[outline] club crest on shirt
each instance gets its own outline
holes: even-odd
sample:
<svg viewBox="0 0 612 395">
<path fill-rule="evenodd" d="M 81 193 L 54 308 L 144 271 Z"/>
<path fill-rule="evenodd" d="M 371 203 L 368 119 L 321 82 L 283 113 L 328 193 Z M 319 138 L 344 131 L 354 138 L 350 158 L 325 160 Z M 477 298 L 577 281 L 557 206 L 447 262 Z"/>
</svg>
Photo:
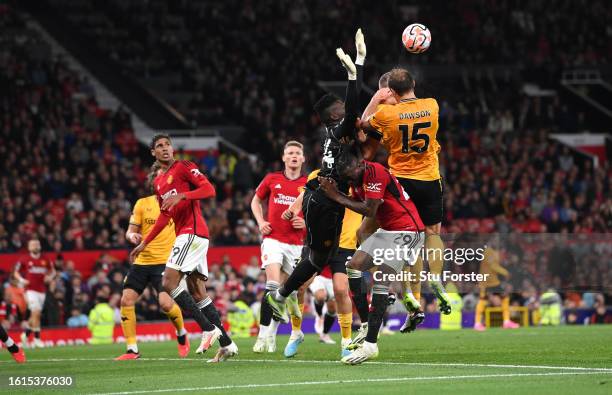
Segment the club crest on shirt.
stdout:
<svg viewBox="0 0 612 395">
<path fill-rule="evenodd" d="M 173 177 L 171 174 L 167 179 L 167 184 L 171 184 L 173 181 Z"/>
</svg>

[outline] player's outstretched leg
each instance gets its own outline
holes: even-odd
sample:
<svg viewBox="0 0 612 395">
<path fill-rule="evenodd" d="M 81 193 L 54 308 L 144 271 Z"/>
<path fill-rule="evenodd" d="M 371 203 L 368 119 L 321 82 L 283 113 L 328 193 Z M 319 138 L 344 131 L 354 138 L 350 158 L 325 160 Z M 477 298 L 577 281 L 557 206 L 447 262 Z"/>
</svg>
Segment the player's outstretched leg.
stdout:
<svg viewBox="0 0 612 395">
<path fill-rule="evenodd" d="M 26 357 L 22 348 L 19 348 L 13 340 L 13 339 L 8 336 L 8 334 L 2 326 L 0 326 L 0 340 L 4 343 L 14 360 L 18 363 L 26 363 Z"/>
<path fill-rule="evenodd" d="M 166 291 L 183 310 L 191 311 L 193 317 L 202 330 L 202 340 L 200 346 L 204 352 L 215 342 L 217 341 L 222 334 L 221 330 L 211 323 L 209 319 L 201 312 L 192 296 L 179 284 L 183 274 L 176 270 L 166 266 L 163 279 L 163 286 Z"/>
</svg>

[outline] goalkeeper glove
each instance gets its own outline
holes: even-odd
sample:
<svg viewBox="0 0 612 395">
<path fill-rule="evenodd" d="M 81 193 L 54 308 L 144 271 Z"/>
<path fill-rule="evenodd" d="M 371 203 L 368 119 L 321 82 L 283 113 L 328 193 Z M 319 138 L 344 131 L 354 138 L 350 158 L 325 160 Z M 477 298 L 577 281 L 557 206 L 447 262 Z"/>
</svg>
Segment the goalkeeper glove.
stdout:
<svg viewBox="0 0 612 395">
<path fill-rule="evenodd" d="M 355 42 L 357 53 L 356 59 L 355 63 L 359 65 L 363 65 L 366 57 L 366 45 L 364 40 L 364 36 L 360 28 L 356 31 Z"/>
<path fill-rule="evenodd" d="M 345 54 L 343 50 L 341 48 L 337 48 L 336 53 L 341 62 L 343 66 L 346 70 L 348 75 L 348 79 L 351 80 L 356 80 L 357 74 L 356 66 L 355 65 L 351 59 L 349 55 Z"/>
</svg>

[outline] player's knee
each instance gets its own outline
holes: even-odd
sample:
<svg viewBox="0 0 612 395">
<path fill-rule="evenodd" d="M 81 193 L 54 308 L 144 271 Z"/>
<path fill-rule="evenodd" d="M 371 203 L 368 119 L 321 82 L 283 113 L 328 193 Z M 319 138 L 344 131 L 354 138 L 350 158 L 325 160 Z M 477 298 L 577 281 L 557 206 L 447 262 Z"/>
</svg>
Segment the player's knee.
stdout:
<svg viewBox="0 0 612 395">
<path fill-rule="evenodd" d="M 432 225 L 428 225 L 425 227 L 425 231 L 426 235 L 439 235 L 441 231 L 441 223 L 439 223 Z"/>
<path fill-rule="evenodd" d="M 159 304 L 161 309 L 164 313 L 168 313 L 172 308 L 174 304 L 173 300 L 170 297 L 170 296 L 164 293 L 165 294 L 160 294 L 159 300 Z"/>
<path fill-rule="evenodd" d="M 120 302 L 120 306 L 123 307 L 130 307 L 135 305 L 135 302 L 136 298 L 135 298 L 131 295 L 124 292 L 121 297 Z"/>
<path fill-rule="evenodd" d="M 349 288 L 348 283 L 344 284 L 345 283 L 335 283 L 333 286 L 334 292 L 336 299 L 341 299 L 348 298 L 349 296 Z"/>
</svg>

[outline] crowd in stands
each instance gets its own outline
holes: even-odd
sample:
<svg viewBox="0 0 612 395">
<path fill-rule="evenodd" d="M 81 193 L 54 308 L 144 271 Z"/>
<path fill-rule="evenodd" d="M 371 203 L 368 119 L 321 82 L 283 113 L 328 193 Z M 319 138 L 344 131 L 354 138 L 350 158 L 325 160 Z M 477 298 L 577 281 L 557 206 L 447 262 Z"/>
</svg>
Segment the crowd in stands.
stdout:
<svg viewBox="0 0 612 395">
<path fill-rule="evenodd" d="M 138 76 L 159 76 L 171 69 L 181 73 L 175 90 L 194 89 L 187 115 L 195 125 L 207 123 L 238 123 L 246 127 L 249 147 L 259 158 L 254 162 L 230 152 L 208 151 L 197 158 L 178 151 L 177 157 L 196 161 L 217 187 L 217 198 L 203 203 L 203 212 L 210 227 L 212 245 L 254 245 L 261 240 L 249 208 L 254 189 L 265 172 L 281 169 L 280 155 L 284 141 L 295 137 L 306 143 L 307 171 L 316 167 L 320 156 L 319 123 L 310 109 L 318 94 L 316 80 L 345 78 L 332 50 L 339 44 L 351 48 L 353 25 L 360 15 L 348 2 L 336 2 L 343 7 L 328 9 L 328 2 L 248 2 L 188 2 L 148 1 L 146 11 L 139 1 L 111 1 L 99 12 L 78 20 L 91 41 Z M 133 202 L 148 193 L 145 181 L 150 161 L 148 149 L 138 143 L 131 128 L 130 114 L 123 109 L 100 109 L 91 82 L 68 67 L 65 59 L 53 56 L 44 40 L 26 27 L 25 19 L 6 7 L 0 7 L 0 144 L 5 170 L 0 176 L 0 253 L 23 251 L 28 238 L 39 237 L 45 251 L 129 248 L 124 236 Z M 520 95 L 517 86 L 484 92 L 481 84 L 475 95 L 459 98 L 442 91 L 440 102 L 441 167 L 445 182 L 445 227 L 449 232 L 478 231 L 509 233 L 608 233 L 612 228 L 611 169 L 608 161 L 595 168 L 593 162 L 548 139 L 551 132 L 584 130 L 584 116 L 570 111 L 557 98 L 543 99 Z M 436 26 L 435 41 L 448 51 L 433 51 L 419 58 L 420 63 L 440 64 L 515 61 L 515 52 L 529 54 L 521 60 L 527 68 L 551 69 L 560 65 L 607 63 L 609 41 L 600 23 L 604 15 L 610 15 L 609 7 L 599 1 L 582 8 L 579 2 L 565 2 L 546 17 L 544 27 L 534 17 L 542 3 L 529 2 L 515 10 L 509 1 L 493 5 L 486 18 L 476 0 L 449 5 L 448 27 Z M 83 278 L 70 262 L 57 261 L 60 276 L 51 286 L 44 321 L 47 325 L 81 322 L 101 287 L 110 287 L 112 306 L 117 307 L 127 263 L 104 257 L 92 278 Z M 226 311 L 237 298 L 255 304 L 265 284 L 254 260 L 237 274 L 227 262 L 212 267 L 210 285 L 219 308 Z M 395 51 L 388 50 L 385 30 L 405 24 L 398 20 L 388 24 L 381 7 L 370 5 L 360 12 L 368 13 L 369 83 L 373 87 L 379 73 L 397 60 Z M 583 30 L 580 24 L 568 24 L 576 41 L 591 44 L 567 46 L 568 34 L 547 30 L 548 26 L 563 22 L 568 9 L 591 15 L 592 26 Z M 146 292 L 137 309 L 140 320 L 162 317 L 152 294 Z M 610 280 L 609 268 L 601 267 L 606 277 L 584 272 L 577 282 L 598 290 Z M 515 270 L 526 270 L 535 279 L 536 257 L 523 264 L 523 255 Z M 51 0 L 82 11 L 94 3 Z M 593 306 L 583 294 L 570 299 L 573 306 Z M 606 265 L 605 255 L 587 255 L 584 262 Z M 527 282 L 522 289 L 541 292 L 539 279 Z M 472 50 L 459 51 L 453 40 L 459 36 Z M 435 9 L 425 5 L 421 10 L 426 25 Z M 521 39 L 504 41 L 499 31 L 516 33 Z M 486 34 L 474 41 L 473 27 L 483 25 Z M 515 303 L 528 303 L 533 294 L 525 294 Z M 15 284 L 2 289 L 7 300 Z M 226 29 L 229 22 L 243 30 Z M 471 29 L 451 29 L 458 23 Z M 545 283 L 555 285 L 554 275 Z"/>
</svg>

